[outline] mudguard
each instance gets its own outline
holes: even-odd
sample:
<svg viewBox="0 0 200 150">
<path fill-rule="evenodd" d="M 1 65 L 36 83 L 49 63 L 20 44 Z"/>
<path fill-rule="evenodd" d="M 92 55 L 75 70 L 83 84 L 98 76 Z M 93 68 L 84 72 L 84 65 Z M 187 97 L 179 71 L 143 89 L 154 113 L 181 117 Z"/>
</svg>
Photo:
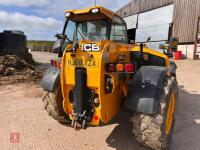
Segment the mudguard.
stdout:
<svg viewBox="0 0 200 150">
<path fill-rule="evenodd" d="M 49 68 L 43 77 L 42 82 L 41 80 L 41 85 L 44 90 L 46 91 L 53 92 L 55 88 L 57 83 L 60 82 L 60 69 L 54 68 L 56 67 L 52 67 L 50 68 Z"/>
<path fill-rule="evenodd" d="M 155 66 L 144 66 L 140 68 L 134 76 L 132 80 L 132 81 L 129 82 L 128 87 L 128 93 L 125 105 L 125 107 L 135 112 L 139 112 L 147 114 L 154 114 L 158 112 L 159 110 L 159 100 L 161 89 L 163 85 L 164 80 L 166 75 L 166 71 L 169 70 L 165 67 Z"/>
</svg>

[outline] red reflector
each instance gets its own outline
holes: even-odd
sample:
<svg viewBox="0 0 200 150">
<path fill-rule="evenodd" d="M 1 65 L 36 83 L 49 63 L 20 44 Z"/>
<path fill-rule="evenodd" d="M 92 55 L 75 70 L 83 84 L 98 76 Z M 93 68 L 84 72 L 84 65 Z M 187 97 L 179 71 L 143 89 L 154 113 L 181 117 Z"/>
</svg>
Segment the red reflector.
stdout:
<svg viewBox="0 0 200 150">
<path fill-rule="evenodd" d="M 56 68 L 60 68 L 60 64 L 57 60 L 56 63 Z"/>
<path fill-rule="evenodd" d="M 53 66 L 60 69 L 61 67 L 61 62 L 53 60 L 51 60 L 51 62 L 52 66 Z"/>
<path fill-rule="evenodd" d="M 94 117 L 94 120 L 99 120 L 99 118 L 96 114 Z"/>
<path fill-rule="evenodd" d="M 114 72 L 115 70 L 115 64 L 108 64 L 108 71 L 110 72 Z"/>
<path fill-rule="evenodd" d="M 131 63 L 127 63 L 125 66 L 126 73 L 127 72 L 133 72 L 134 70 L 134 65 Z"/>
<path fill-rule="evenodd" d="M 72 111 L 71 110 L 69 114 L 72 115 Z"/>
</svg>

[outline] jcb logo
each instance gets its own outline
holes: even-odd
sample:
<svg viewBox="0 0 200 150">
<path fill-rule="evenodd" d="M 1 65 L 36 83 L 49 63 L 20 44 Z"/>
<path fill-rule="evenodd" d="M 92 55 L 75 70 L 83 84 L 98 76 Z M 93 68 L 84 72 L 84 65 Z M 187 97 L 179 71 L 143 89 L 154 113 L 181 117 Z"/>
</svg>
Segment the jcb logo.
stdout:
<svg viewBox="0 0 200 150">
<path fill-rule="evenodd" d="M 82 51 L 90 52 L 93 51 L 95 52 L 100 51 L 100 46 L 96 44 L 85 44 L 83 45 L 82 46 Z"/>
</svg>

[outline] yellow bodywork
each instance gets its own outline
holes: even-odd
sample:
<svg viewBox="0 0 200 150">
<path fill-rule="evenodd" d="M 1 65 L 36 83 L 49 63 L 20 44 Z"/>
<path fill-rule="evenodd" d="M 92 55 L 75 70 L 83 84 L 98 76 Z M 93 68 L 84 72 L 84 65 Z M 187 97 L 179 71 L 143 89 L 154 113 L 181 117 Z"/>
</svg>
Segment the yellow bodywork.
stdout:
<svg viewBox="0 0 200 150">
<path fill-rule="evenodd" d="M 115 72 L 111 73 L 106 73 L 106 69 L 105 67 L 107 62 L 113 63 L 117 62 L 117 57 L 121 54 L 126 56 L 125 62 L 130 62 L 130 51 L 139 51 L 140 49 L 139 45 L 132 45 L 115 43 L 110 41 L 102 41 L 96 43 L 102 48 L 100 52 L 84 52 L 78 49 L 76 53 L 76 57 L 72 56 L 67 50 L 71 45 L 67 47 L 63 56 L 62 63 L 62 73 L 61 75 L 62 91 L 64 99 L 63 106 L 66 113 L 69 114 L 70 119 L 72 119 L 71 115 L 73 104 L 69 100 L 69 91 L 72 90 L 75 84 L 75 67 L 83 67 L 87 69 L 87 87 L 96 91 L 94 92 L 99 94 L 100 103 L 99 107 L 95 108 L 95 112 L 94 116 L 98 116 L 99 118 L 98 120 L 94 119 L 90 123 L 94 125 L 98 125 L 100 121 L 106 123 L 112 119 L 120 109 L 121 103 L 121 99 L 122 95 L 126 96 L 127 90 L 127 86 L 128 76 L 126 81 L 122 81 L 118 80 L 119 78 L 119 74 Z M 105 94 L 104 89 L 105 86 L 104 81 L 104 74 L 108 74 L 112 76 L 114 85 L 112 94 Z M 144 53 L 155 55 L 164 58 L 166 61 L 166 67 L 169 67 L 169 58 L 165 55 L 161 53 L 152 50 L 148 48 L 144 48 Z M 73 60 L 82 60 L 91 61 L 95 62 L 95 66 L 91 66 L 87 64 L 82 65 L 76 64 L 72 64 Z M 80 42 L 80 45 L 87 43 L 95 43 L 93 42 L 85 42 Z M 89 58 L 90 55 L 93 55 L 93 57 Z"/>
<path fill-rule="evenodd" d="M 72 14 L 72 15 L 67 18 L 71 20 L 77 21 L 82 20 L 80 21 L 87 20 L 103 19 L 108 19 L 106 18 L 112 19 L 113 16 L 116 15 L 115 13 L 103 7 L 99 6 L 97 6 L 93 7 L 87 8 L 83 10 L 67 10 L 64 12 L 68 12 Z M 100 10 L 102 12 L 98 15 L 95 15 L 91 14 L 91 10 L 93 9 L 96 8 Z"/>
<path fill-rule="evenodd" d="M 61 84 L 64 101 L 63 102 L 63 107 L 65 112 L 69 115 L 70 119 L 72 119 L 72 113 L 73 104 L 69 100 L 69 91 L 73 89 L 75 84 L 75 67 L 81 67 L 86 68 L 87 72 L 87 87 L 95 91 L 99 95 L 100 105 L 97 107 L 95 107 L 94 117 L 90 123 L 94 125 L 98 125 L 101 120 L 104 123 L 106 123 L 109 121 L 119 112 L 121 104 L 121 99 L 122 95 L 126 96 L 127 92 L 127 82 L 129 79 L 127 74 L 127 80 L 119 80 L 119 73 L 115 72 L 106 72 L 106 63 L 117 63 L 119 55 L 124 55 L 125 59 L 124 62 L 130 62 L 130 52 L 132 51 L 139 52 L 141 47 L 137 44 L 133 45 L 134 44 L 126 44 L 116 43 L 112 41 L 105 40 L 94 42 L 84 40 L 79 43 L 79 47 L 76 51 L 74 56 L 68 49 L 72 48 L 72 44 L 68 45 L 65 50 L 63 56 L 62 61 L 61 80 Z M 92 20 L 94 16 L 89 12 L 94 8 L 98 8 L 102 11 L 98 18 L 106 17 L 111 19 L 115 14 L 112 12 L 100 6 L 95 7 L 90 8 L 83 10 L 75 10 L 65 11 L 75 14 L 67 19 L 74 20 L 82 20 L 87 19 Z M 104 78 L 105 74 L 109 74 L 113 79 L 113 91 L 109 94 L 105 94 L 104 87 L 105 87 Z M 100 52 L 85 52 L 81 50 L 81 46 L 88 43 L 90 44 L 94 43 L 100 46 Z M 144 53 L 154 55 L 166 59 L 166 67 L 170 67 L 169 59 L 166 55 L 150 49 L 144 46 Z M 76 63 L 80 60 L 85 63 Z M 86 16 L 82 14 L 87 14 Z"/>
</svg>

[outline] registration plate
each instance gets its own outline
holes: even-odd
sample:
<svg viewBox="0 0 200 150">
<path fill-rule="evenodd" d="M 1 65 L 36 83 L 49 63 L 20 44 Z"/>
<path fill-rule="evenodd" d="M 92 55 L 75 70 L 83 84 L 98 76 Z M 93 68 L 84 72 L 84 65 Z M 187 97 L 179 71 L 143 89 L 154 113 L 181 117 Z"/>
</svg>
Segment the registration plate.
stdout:
<svg viewBox="0 0 200 150">
<path fill-rule="evenodd" d="M 84 67 L 82 66 L 89 67 L 98 67 L 99 65 L 99 61 L 97 60 L 92 60 L 78 59 L 68 59 L 67 62 L 67 66 L 71 66 Z"/>
</svg>

